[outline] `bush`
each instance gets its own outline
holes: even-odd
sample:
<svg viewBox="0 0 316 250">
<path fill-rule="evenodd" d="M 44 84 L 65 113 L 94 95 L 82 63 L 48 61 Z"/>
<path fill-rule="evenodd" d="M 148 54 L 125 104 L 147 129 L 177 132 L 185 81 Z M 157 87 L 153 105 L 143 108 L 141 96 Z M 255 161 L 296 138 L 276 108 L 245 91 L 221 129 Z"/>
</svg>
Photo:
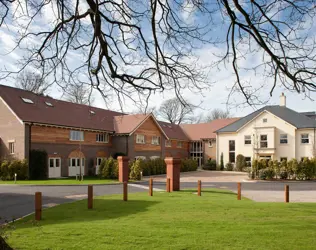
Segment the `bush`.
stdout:
<svg viewBox="0 0 316 250">
<path fill-rule="evenodd" d="M 166 173 L 166 165 L 163 159 L 159 158 L 154 159 L 146 160 L 147 161 L 142 160 L 140 161 L 140 165 L 142 172 L 143 176 L 157 175 Z"/>
<path fill-rule="evenodd" d="M 238 154 L 236 158 L 236 170 L 241 172 L 246 166 L 246 161 L 244 156 L 240 154 Z"/>
<path fill-rule="evenodd" d="M 206 164 L 202 167 L 204 170 L 216 170 L 217 165 L 216 164 L 216 160 L 209 159 Z"/>
<path fill-rule="evenodd" d="M 183 159 L 181 160 L 180 171 L 183 172 L 192 171 L 196 171 L 198 167 L 198 162 L 196 160 L 190 159 Z"/>
<path fill-rule="evenodd" d="M 285 167 L 281 167 L 280 170 L 280 174 L 279 175 L 280 179 L 284 179 L 284 180 L 288 178 L 288 172 L 286 168 Z"/>
<path fill-rule="evenodd" d="M 9 180 L 10 178 L 9 172 L 9 168 L 10 162 L 5 160 L 5 161 L 2 162 L 0 168 L 0 179 L 3 180 Z"/>
<path fill-rule="evenodd" d="M 221 153 L 220 160 L 220 170 L 223 171 L 224 169 L 224 164 L 223 153 Z"/>
<path fill-rule="evenodd" d="M 1 165 L 0 166 L 0 179 L 3 180 L 13 180 L 16 173 L 17 175 L 17 179 L 20 180 L 24 180 L 28 179 L 28 164 L 26 160 L 14 160 L 10 161 L 3 161 Z"/>
<path fill-rule="evenodd" d="M 135 180 L 141 180 L 141 171 L 142 171 L 141 167 L 142 161 L 141 159 L 136 159 L 138 160 L 134 161 L 131 167 L 131 171 L 129 177 L 130 179 Z"/>
<path fill-rule="evenodd" d="M 295 180 L 298 171 L 299 165 L 297 160 L 295 159 L 290 159 L 292 160 L 288 161 L 287 166 L 289 174 L 293 180 L 294 178 Z"/>
<path fill-rule="evenodd" d="M 229 162 L 228 162 L 225 167 L 226 167 L 226 171 L 233 171 L 233 164 Z"/>
<path fill-rule="evenodd" d="M 305 180 L 309 180 L 313 178 L 314 176 L 314 167 L 313 162 L 311 162 L 308 158 L 304 158 L 304 159 L 301 165 L 302 165 L 300 170 L 300 174 L 302 175 Z"/>
<path fill-rule="evenodd" d="M 99 172 L 98 174 L 100 178 L 109 179 L 117 179 L 118 177 L 118 164 L 117 160 L 116 160 L 111 157 L 107 159 L 103 159 L 99 167 Z"/>
<path fill-rule="evenodd" d="M 43 150 L 31 150 L 30 153 L 29 169 L 30 179 L 34 180 L 47 179 L 48 177 L 48 161 L 47 152 Z"/>
</svg>

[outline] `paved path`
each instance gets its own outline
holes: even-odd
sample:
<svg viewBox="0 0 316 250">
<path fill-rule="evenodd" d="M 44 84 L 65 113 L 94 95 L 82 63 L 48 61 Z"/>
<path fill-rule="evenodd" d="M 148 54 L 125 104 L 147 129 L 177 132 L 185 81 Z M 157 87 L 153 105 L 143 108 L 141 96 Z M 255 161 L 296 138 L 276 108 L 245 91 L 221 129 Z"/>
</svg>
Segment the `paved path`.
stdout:
<svg viewBox="0 0 316 250">
<path fill-rule="evenodd" d="M 39 191 L 42 192 L 43 200 L 43 207 L 51 207 L 60 204 L 88 198 L 87 197 L 87 185 L 75 186 L 24 186 L 2 185 L 0 187 L 0 224 L 13 219 L 19 218 L 28 214 L 34 212 L 34 193 Z M 108 194 L 122 194 L 122 185 L 117 184 L 113 185 L 94 185 L 94 195 L 97 196 Z M 128 190 L 131 192 L 141 192 L 145 191 L 144 189 L 134 185 L 130 185 Z"/>
</svg>

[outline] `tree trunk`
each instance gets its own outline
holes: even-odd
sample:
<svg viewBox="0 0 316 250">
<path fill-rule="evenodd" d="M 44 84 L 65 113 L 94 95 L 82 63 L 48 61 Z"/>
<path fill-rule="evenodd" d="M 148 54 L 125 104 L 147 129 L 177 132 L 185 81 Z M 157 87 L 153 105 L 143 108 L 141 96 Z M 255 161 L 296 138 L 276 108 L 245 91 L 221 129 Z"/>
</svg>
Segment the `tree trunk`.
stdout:
<svg viewBox="0 0 316 250">
<path fill-rule="evenodd" d="M 0 235 L 0 250 L 13 250 L 13 247 L 12 249 Z"/>
</svg>

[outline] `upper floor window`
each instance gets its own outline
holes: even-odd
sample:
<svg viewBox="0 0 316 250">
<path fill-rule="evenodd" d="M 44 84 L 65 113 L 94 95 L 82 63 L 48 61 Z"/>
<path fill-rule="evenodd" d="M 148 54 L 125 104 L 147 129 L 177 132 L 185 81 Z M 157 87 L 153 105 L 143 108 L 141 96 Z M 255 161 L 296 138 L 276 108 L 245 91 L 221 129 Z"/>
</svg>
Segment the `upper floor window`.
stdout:
<svg viewBox="0 0 316 250">
<path fill-rule="evenodd" d="M 301 134 L 301 143 L 304 144 L 308 144 L 309 142 L 309 134 Z"/>
<path fill-rule="evenodd" d="M 213 142 L 214 141 L 210 140 L 208 142 L 208 147 L 213 147 Z"/>
<path fill-rule="evenodd" d="M 109 139 L 109 134 L 105 133 L 101 133 L 103 134 L 96 134 L 96 142 L 99 142 L 108 143 Z"/>
<path fill-rule="evenodd" d="M 136 137 L 136 143 L 139 144 L 145 144 L 145 135 L 139 134 L 137 134 Z"/>
<path fill-rule="evenodd" d="M 14 142 L 9 142 L 9 152 L 10 154 L 14 154 L 15 152 L 15 147 Z"/>
<path fill-rule="evenodd" d="M 251 135 L 245 135 L 244 138 L 244 144 L 246 145 L 251 144 Z"/>
<path fill-rule="evenodd" d="M 84 141 L 84 133 L 83 131 L 71 130 L 70 131 L 70 140 L 73 141 Z"/>
<path fill-rule="evenodd" d="M 267 135 L 260 135 L 260 148 L 267 148 L 268 146 Z"/>
<path fill-rule="evenodd" d="M 267 118 L 263 118 L 263 123 L 267 123 Z"/>
<path fill-rule="evenodd" d="M 165 147 L 171 147 L 171 140 L 166 140 L 165 143 Z"/>
<path fill-rule="evenodd" d="M 152 139 L 152 144 L 155 145 L 160 145 L 160 137 L 158 136 L 153 136 Z"/>
<path fill-rule="evenodd" d="M 182 148 L 183 144 L 182 141 L 178 141 L 177 144 L 177 148 Z"/>
<path fill-rule="evenodd" d="M 280 144 L 287 144 L 288 142 L 287 134 L 280 134 Z"/>
</svg>

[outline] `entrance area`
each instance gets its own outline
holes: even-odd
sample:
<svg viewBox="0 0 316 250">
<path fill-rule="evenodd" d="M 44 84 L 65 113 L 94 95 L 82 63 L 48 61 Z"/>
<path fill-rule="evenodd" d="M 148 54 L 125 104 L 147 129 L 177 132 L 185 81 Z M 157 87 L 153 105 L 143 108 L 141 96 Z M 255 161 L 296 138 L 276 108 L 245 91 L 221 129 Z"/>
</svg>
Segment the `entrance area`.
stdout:
<svg viewBox="0 0 316 250">
<path fill-rule="evenodd" d="M 83 158 L 70 158 L 69 161 L 69 170 L 68 175 L 71 176 L 81 175 L 84 174 L 85 159 Z"/>
<path fill-rule="evenodd" d="M 61 177 L 61 158 L 49 158 L 49 163 L 48 161 L 49 170 L 48 172 L 49 176 L 47 177 L 52 178 L 57 178 Z"/>
</svg>

